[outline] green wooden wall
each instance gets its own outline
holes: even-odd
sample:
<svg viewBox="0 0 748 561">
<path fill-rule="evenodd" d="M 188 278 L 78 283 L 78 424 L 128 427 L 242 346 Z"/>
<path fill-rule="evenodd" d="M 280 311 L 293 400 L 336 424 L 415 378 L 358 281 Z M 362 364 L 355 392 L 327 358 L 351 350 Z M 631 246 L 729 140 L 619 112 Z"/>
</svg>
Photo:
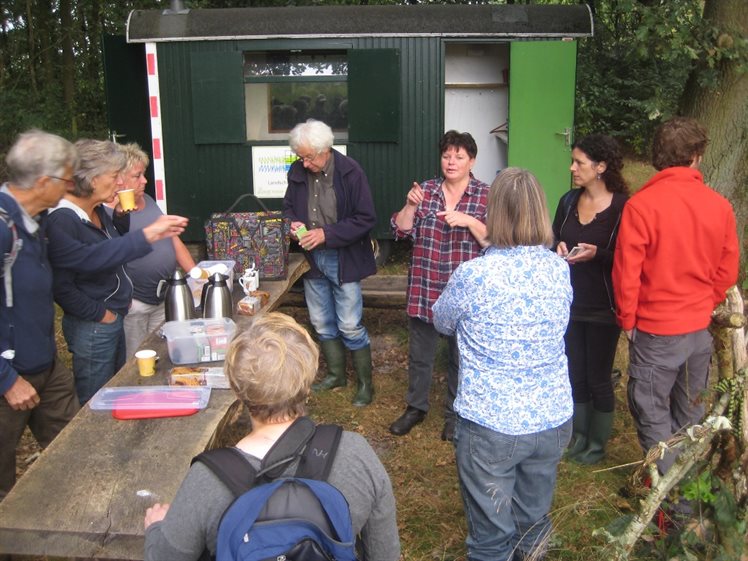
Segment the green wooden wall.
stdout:
<svg viewBox="0 0 748 561">
<path fill-rule="evenodd" d="M 243 116 L 243 107 L 226 107 L 210 96 L 221 95 L 220 87 L 206 79 L 195 85 L 191 74 L 196 66 L 204 69 L 211 56 L 197 53 L 226 52 L 227 59 L 236 57 L 236 51 L 302 48 L 317 49 L 393 49 L 399 51 L 401 74 L 400 84 L 399 141 L 348 142 L 348 154 L 359 162 L 367 172 L 379 219 L 373 237 L 390 238 L 389 217 L 404 204 L 405 196 L 413 180 L 422 181 L 439 173 L 437 146 L 443 124 L 443 57 L 441 40 L 437 38 L 416 39 L 402 38 L 365 38 L 341 41 L 314 40 L 296 41 L 265 40 L 259 41 L 218 41 L 158 43 L 158 55 L 167 200 L 169 212 L 188 216 L 191 224 L 183 239 L 192 241 L 204 239 L 203 225 L 211 212 L 225 210 L 240 195 L 252 190 L 251 143 L 216 140 L 213 144 L 210 137 L 195 138 L 195 118 L 198 108 L 193 106 L 193 87 L 200 88 L 205 99 L 205 110 L 197 116 L 199 131 L 212 119 L 224 120 L 223 126 L 230 126 L 237 113 Z M 265 201 L 270 208 L 280 208 L 280 200 Z M 249 207 L 240 210 L 257 210 Z"/>
</svg>

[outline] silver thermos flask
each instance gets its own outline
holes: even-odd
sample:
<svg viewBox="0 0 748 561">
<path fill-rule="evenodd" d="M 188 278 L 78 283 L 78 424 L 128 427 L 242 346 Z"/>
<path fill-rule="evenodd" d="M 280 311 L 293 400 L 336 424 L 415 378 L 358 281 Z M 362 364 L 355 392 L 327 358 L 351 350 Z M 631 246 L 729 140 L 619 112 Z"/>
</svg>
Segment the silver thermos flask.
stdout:
<svg viewBox="0 0 748 561">
<path fill-rule="evenodd" d="M 157 289 L 157 295 L 160 299 L 164 287 L 166 287 L 164 299 L 165 311 L 165 320 L 170 321 L 194 319 L 196 316 L 193 297 L 189 287 L 183 274 L 177 269 L 170 280 L 160 280 Z"/>
<path fill-rule="evenodd" d="M 205 318 L 232 318 L 233 306 L 231 290 L 227 283 L 228 275 L 224 275 L 220 273 L 214 273 L 203 287 L 203 292 L 201 297 L 203 316 Z"/>
</svg>

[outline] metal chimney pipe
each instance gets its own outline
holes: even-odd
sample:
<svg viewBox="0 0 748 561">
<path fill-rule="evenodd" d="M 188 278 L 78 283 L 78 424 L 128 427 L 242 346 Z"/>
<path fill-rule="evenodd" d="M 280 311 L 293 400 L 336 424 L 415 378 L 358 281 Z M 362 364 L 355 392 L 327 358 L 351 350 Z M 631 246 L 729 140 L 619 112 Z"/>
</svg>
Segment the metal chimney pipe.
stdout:
<svg viewBox="0 0 748 561">
<path fill-rule="evenodd" d="M 170 8 L 163 10 L 162 15 L 166 15 L 185 14 L 189 13 L 189 9 L 185 8 L 183 2 L 180 0 L 171 0 L 170 4 L 171 4 Z"/>
</svg>

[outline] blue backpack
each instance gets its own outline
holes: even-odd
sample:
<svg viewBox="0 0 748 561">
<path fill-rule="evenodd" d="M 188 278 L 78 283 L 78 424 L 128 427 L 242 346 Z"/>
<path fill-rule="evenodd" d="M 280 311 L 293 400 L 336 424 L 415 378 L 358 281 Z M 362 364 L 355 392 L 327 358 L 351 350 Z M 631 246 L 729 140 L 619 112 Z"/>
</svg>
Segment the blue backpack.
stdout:
<svg viewBox="0 0 748 561">
<path fill-rule="evenodd" d="M 224 561 L 356 561 L 355 542 L 348 503 L 340 491 L 326 482 L 342 433 L 341 427 L 334 425 L 315 425 L 308 417 L 301 417 L 294 422 L 263 459 L 260 470 L 256 471 L 237 448 L 223 448 L 202 453 L 192 460 L 205 463 L 237 497 L 224 513 L 218 531 L 216 560 Z M 287 466 L 298 458 L 299 464 L 294 477 L 281 477 Z"/>
</svg>

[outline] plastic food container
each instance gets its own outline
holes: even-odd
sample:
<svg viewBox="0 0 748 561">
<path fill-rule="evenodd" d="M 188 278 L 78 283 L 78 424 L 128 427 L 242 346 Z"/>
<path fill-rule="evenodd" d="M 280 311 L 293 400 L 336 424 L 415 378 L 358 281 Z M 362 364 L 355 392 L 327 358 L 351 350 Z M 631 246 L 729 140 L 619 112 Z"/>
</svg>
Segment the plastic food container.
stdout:
<svg viewBox="0 0 748 561">
<path fill-rule="evenodd" d="M 167 348 L 171 362 L 175 364 L 191 364 L 224 360 L 228 346 L 236 330 L 235 322 L 228 318 L 212 318 L 165 322 L 163 329 L 163 334 L 167 341 Z"/>
<path fill-rule="evenodd" d="M 208 271 L 209 275 L 213 273 L 223 265 L 228 269 L 227 273 L 229 277 L 227 282 L 230 290 L 233 290 L 234 277 L 236 261 L 232 260 L 208 260 L 201 261 L 195 266 Z M 197 279 L 187 276 L 187 283 L 193 296 L 194 305 L 196 308 L 200 306 L 201 295 L 203 286 L 209 281 L 206 279 Z"/>
<path fill-rule="evenodd" d="M 229 389 L 230 387 L 228 380 L 225 375 L 223 367 L 193 366 L 179 366 L 171 369 L 169 380 L 170 386 L 186 387 L 205 386 L 216 389 Z"/>
<path fill-rule="evenodd" d="M 123 387 L 106 387 L 99 390 L 94 396 L 89 403 L 92 410 L 102 411 L 112 411 L 112 415 L 118 419 L 139 419 L 189 415 L 207 407 L 211 391 L 211 387 L 132 386 Z"/>
</svg>

